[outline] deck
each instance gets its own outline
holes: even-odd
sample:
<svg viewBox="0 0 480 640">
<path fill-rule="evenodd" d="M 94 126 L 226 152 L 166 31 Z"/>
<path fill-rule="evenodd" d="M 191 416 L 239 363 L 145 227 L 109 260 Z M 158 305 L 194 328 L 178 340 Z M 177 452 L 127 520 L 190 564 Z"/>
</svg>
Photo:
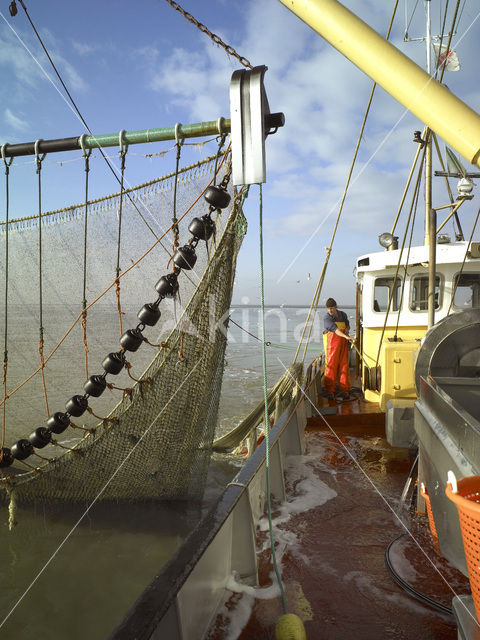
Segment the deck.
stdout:
<svg viewBox="0 0 480 640">
<path fill-rule="evenodd" d="M 293 508 L 285 522 L 277 524 L 276 541 L 290 612 L 298 614 L 304 621 L 307 638 L 335 640 L 415 639 L 456 640 L 457 630 L 453 618 L 415 600 L 397 585 L 387 571 L 384 556 L 387 546 L 406 530 L 395 513 L 412 463 L 411 455 L 404 449 L 392 449 L 385 440 L 384 417 L 378 406 L 359 400 L 342 403 L 334 414 L 309 418 L 307 428 L 307 465 L 311 470 L 313 486 L 337 493 L 322 504 L 296 512 Z M 418 516 L 411 518 L 408 509 L 404 508 L 400 517 L 414 537 L 404 536 L 393 545 L 391 557 L 395 570 L 417 590 L 449 608 L 454 594 L 470 593 L 468 580 L 441 558 L 432 545 L 426 517 Z M 280 596 L 270 597 L 268 587 L 272 582 L 272 567 L 267 549 L 259 557 L 260 590 L 233 594 L 216 621 L 216 630 L 209 633 L 208 640 L 219 640 L 226 637 L 226 629 L 243 628 L 239 635 L 227 636 L 245 640 L 264 640 L 275 637 L 275 621 L 283 613 Z M 295 475 L 288 483 L 290 501 L 302 499 L 302 490 Z M 257 542 L 260 549 L 268 546 L 267 532 L 259 531 Z M 322 400 L 324 408 L 335 403 Z M 282 514 L 274 509 L 274 517 Z"/>
</svg>

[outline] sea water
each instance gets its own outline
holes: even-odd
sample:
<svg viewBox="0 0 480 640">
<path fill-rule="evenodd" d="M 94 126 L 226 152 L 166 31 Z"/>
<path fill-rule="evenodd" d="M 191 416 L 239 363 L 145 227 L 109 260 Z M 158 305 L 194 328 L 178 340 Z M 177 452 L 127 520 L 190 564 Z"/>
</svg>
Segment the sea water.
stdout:
<svg viewBox="0 0 480 640">
<path fill-rule="evenodd" d="M 69 506 L 40 505 L 19 509 L 17 516 L 18 524 L 12 532 L 8 531 L 6 509 L 0 517 L 0 547 L 2 551 L 2 567 L 0 571 L 0 639 L 5 640 L 64 640 L 105 639 L 116 626 L 144 589 L 189 533 L 203 513 L 238 471 L 243 461 L 237 457 L 214 456 L 210 467 L 204 501 L 200 504 L 179 503 L 157 504 L 104 504 Z M 263 399 L 261 316 L 258 307 L 232 307 L 231 317 L 241 328 L 230 322 L 217 434 L 221 435 L 230 430 Z M 267 386 L 271 388 L 292 362 L 308 310 L 304 308 L 266 308 L 265 323 L 267 366 Z M 316 319 L 305 361 L 309 363 L 322 351 L 320 322 Z"/>
</svg>

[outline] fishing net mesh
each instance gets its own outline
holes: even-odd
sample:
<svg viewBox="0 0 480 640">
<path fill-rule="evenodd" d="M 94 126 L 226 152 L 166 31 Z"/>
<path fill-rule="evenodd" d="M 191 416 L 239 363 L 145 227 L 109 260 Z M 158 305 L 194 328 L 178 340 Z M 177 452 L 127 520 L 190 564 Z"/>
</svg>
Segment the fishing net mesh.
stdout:
<svg viewBox="0 0 480 640">
<path fill-rule="evenodd" d="M 106 379 L 115 386 L 88 403 L 96 415 L 85 414 L 71 422 L 90 431 L 70 427 L 56 438 L 58 443 L 36 451 L 48 461 L 32 455 L 25 462 L 32 466 L 13 475 L 7 467 L 0 482 L 3 496 L 22 503 L 38 499 L 69 501 L 100 499 L 169 499 L 201 497 L 212 449 L 223 372 L 226 337 L 224 326 L 231 300 L 236 258 L 246 227 L 238 194 L 230 211 L 217 214 L 215 240 L 198 244 L 195 269 L 179 275 L 180 293 L 178 299 L 161 301 L 161 319 L 155 327 L 146 327 L 144 334 L 151 344 L 144 343 L 137 352 L 125 354 L 132 367 Z M 85 223 L 85 207 L 81 205 L 42 216 L 42 301 L 39 305 L 39 217 L 9 223 L 8 300 L 8 360 L 5 409 L 5 443 L 7 447 L 46 423 L 48 415 L 65 410 L 65 402 L 75 394 L 83 395 L 83 384 L 88 375 L 104 373 L 101 364 L 107 353 L 118 351 L 120 334 L 138 324 L 137 310 L 157 297 L 154 286 L 159 277 L 171 271 L 172 231 L 158 241 L 172 223 L 174 178 L 170 176 L 130 190 L 130 199 L 123 195 L 120 241 L 120 292 L 113 286 L 118 258 L 119 193 L 89 205 Z M 201 195 L 214 176 L 214 161 L 210 159 L 181 172 L 177 181 L 176 211 L 178 219 L 196 201 L 179 225 L 180 247 L 191 237 L 187 227 L 192 218 L 207 214 L 208 206 Z M 40 329 L 43 325 L 45 368 L 43 385 L 38 351 Z M 87 306 L 105 292 L 87 312 L 84 338 L 81 319 L 84 283 Z M 5 266 L 2 262 L 0 300 L 5 298 Z M 5 224 L 0 234 L 0 255 L 5 255 Z M 5 328 L 5 308 L 0 308 L 0 336 Z M 16 460 L 17 472 L 23 466 Z M 153 247 L 136 265 L 137 260 Z"/>
</svg>

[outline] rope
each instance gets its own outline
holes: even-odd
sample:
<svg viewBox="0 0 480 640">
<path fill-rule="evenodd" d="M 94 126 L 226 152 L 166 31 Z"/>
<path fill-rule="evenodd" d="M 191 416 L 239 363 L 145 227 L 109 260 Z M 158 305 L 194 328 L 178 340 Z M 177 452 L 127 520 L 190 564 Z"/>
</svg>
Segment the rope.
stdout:
<svg viewBox="0 0 480 640">
<path fill-rule="evenodd" d="M 388 319 L 394 294 L 399 271 L 408 230 L 414 207 L 413 205 L 418 196 L 422 171 L 422 166 L 425 154 L 425 147 L 423 153 L 422 162 L 419 169 L 413 198 L 406 225 L 405 232 L 403 236 L 402 243 L 399 253 L 399 258 L 397 264 L 392 287 L 390 291 L 389 296 L 386 313 L 381 335 L 378 344 L 378 349 L 375 363 L 375 367 L 378 367 L 381 349 Z M 429 135 L 428 130 L 426 135 Z"/>
<path fill-rule="evenodd" d="M 416 166 L 420 153 L 423 149 L 423 145 L 419 144 L 411 167 L 410 171 L 398 209 L 390 232 L 392 236 L 394 233 L 407 195 Z M 422 134 L 422 140 L 427 133 L 427 128 L 425 127 Z"/>
<path fill-rule="evenodd" d="M 124 144 L 123 137 L 125 130 L 119 132 L 120 157 L 121 161 L 120 198 L 118 217 L 117 257 L 115 287 L 115 291 L 117 299 L 117 307 L 119 319 L 119 323 L 120 335 L 123 335 L 123 328 L 122 317 L 123 313 L 121 308 L 120 291 L 120 283 L 119 279 L 120 269 L 121 241 L 122 220 L 123 206 L 124 177 L 125 167 L 125 157 L 128 150 L 128 145 Z"/>
<path fill-rule="evenodd" d="M 280 574 L 277 563 L 274 539 L 273 534 L 273 528 L 271 508 L 270 483 L 269 435 L 270 425 L 268 411 L 268 393 L 265 336 L 265 325 L 264 284 L 263 242 L 263 213 L 262 186 L 260 183 L 259 188 L 259 229 L 260 251 L 260 275 L 261 309 L 262 341 L 263 390 L 264 392 L 264 427 L 266 446 L 266 494 L 270 541 L 272 561 L 280 590 L 284 612 L 288 614 L 288 608 L 285 594 Z"/>
<path fill-rule="evenodd" d="M 9 273 L 9 178 L 10 166 L 13 160 L 13 156 L 8 162 L 5 156 L 5 148 L 8 143 L 4 143 L 1 148 L 1 154 L 4 162 L 5 168 L 6 202 L 6 211 L 5 216 L 6 232 L 5 255 L 5 305 L 4 328 L 4 351 L 3 374 L 2 382 L 3 386 L 2 426 L 0 457 L 0 463 L 3 458 L 6 432 L 6 411 L 7 389 L 8 351 L 8 295 Z"/>
<path fill-rule="evenodd" d="M 446 173 L 445 167 L 442 156 L 440 150 L 437 137 L 433 131 L 433 139 L 435 146 L 437 154 L 438 160 L 439 160 L 442 172 Z M 461 237 L 461 240 L 464 240 L 464 236 L 457 210 L 455 211 L 454 216 L 458 229 L 458 231 Z M 443 176 L 451 204 L 454 205 L 454 200 L 453 196 L 447 176 Z"/>
<path fill-rule="evenodd" d="M 337 230 L 348 190 L 365 128 L 377 84 L 373 83 L 363 120 L 353 156 L 337 216 L 331 238 L 329 246 L 326 250 L 326 256 L 309 311 L 303 329 L 294 358 L 294 362 L 296 362 L 305 334 L 308 325 L 309 330 L 301 361 L 303 363 L 305 359 L 308 345 L 310 340 L 316 313 L 318 308 L 318 304 L 324 281 L 328 264 Z M 390 35 L 399 0 L 396 0 L 390 20 L 389 26 L 387 31 L 386 38 L 388 41 Z"/>
<path fill-rule="evenodd" d="M 449 52 L 450 48 L 456 21 L 461 0 L 457 0 L 457 1 L 452 19 L 446 51 Z M 439 82 L 442 83 L 448 60 L 448 55 L 446 55 L 441 67 Z M 444 24 L 442 27 L 442 37 L 440 43 L 442 44 Z M 446 10 L 445 12 L 445 20 L 446 18 Z"/>
<path fill-rule="evenodd" d="M 40 157 L 38 149 L 41 140 L 37 139 L 35 143 L 36 172 L 38 176 L 38 216 L 39 220 L 38 231 L 39 261 L 39 342 L 38 349 L 40 360 L 40 366 L 43 392 L 45 405 L 47 416 L 49 416 L 49 410 L 44 368 L 45 370 L 44 347 L 43 307 L 43 277 L 42 236 L 42 201 L 41 176 L 42 162 L 46 154 L 44 154 Z"/>
<path fill-rule="evenodd" d="M 175 127 L 176 149 L 176 161 L 174 182 L 173 205 L 172 230 L 173 234 L 173 241 L 172 245 L 173 253 L 174 255 L 179 245 L 179 232 L 178 221 L 176 216 L 177 198 L 178 173 L 181 154 L 181 148 L 183 144 L 183 138 L 180 142 L 178 135 L 178 131 L 181 123 L 176 123 Z M 175 271 L 175 264 L 172 269 Z M 216 174 L 214 172 L 214 180 Z"/>
<path fill-rule="evenodd" d="M 85 370 L 86 378 L 89 378 L 88 367 L 88 348 L 86 326 L 87 328 L 87 315 L 86 306 L 87 302 L 86 298 L 87 274 L 87 242 L 88 220 L 88 197 L 89 175 L 90 168 L 89 161 L 92 152 L 91 148 L 87 151 L 84 146 L 85 133 L 79 139 L 81 145 L 85 163 L 85 198 L 84 221 L 84 254 L 83 277 L 82 321 L 81 322 L 85 355 Z"/>
<path fill-rule="evenodd" d="M 267 347 L 271 347 L 283 349 L 292 351 L 296 349 L 296 347 L 291 346 L 283 344 L 275 343 L 270 341 L 266 341 L 265 344 Z M 241 330 L 252 337 L 257 341 L 262 342 L 262 341 L 258 336 L 254 335 L 232 319 L 231 315 L 228 316 L 228 320 L 238 327 Z M 317 347 L 313 347 L 308 350 L 317 351 Z"/>
<path fill-rule="evenodd" d="M 413 234 L 420 192 L 420 189 L 417 190 L 413 212 L 413 217 L 410 231 L 410 235 L 406 259 L 405 261 L 404 276 L 402 282 L 400 298 L 399 303 L 399 310 L 397 316 L 397 320 L 394 337 L 394 341 L 397 341 L 399 324 L 403 302 L 404 293 L 407 277 L 408 266 L 410 254 L 411 247 L 413 238 Z M 413 201 L 412 204 L 413 207 Z"/>
</svg>

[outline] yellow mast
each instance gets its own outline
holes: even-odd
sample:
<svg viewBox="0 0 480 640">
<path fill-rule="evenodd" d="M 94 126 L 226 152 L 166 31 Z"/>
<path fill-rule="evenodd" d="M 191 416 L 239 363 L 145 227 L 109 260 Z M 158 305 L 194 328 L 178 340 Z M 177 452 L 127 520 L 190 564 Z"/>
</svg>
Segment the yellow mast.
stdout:
<svg viewBox="0 0 480 640">
<path fill-rule="evenodd" d="M 480 167 L 480 115 L 474 111 L 442 85 L 433 79 L 422 69 L 336 0 L 279 0 L 283 4 L 382 87 L 442 138 L 469 162 Z"/>
</svg>

